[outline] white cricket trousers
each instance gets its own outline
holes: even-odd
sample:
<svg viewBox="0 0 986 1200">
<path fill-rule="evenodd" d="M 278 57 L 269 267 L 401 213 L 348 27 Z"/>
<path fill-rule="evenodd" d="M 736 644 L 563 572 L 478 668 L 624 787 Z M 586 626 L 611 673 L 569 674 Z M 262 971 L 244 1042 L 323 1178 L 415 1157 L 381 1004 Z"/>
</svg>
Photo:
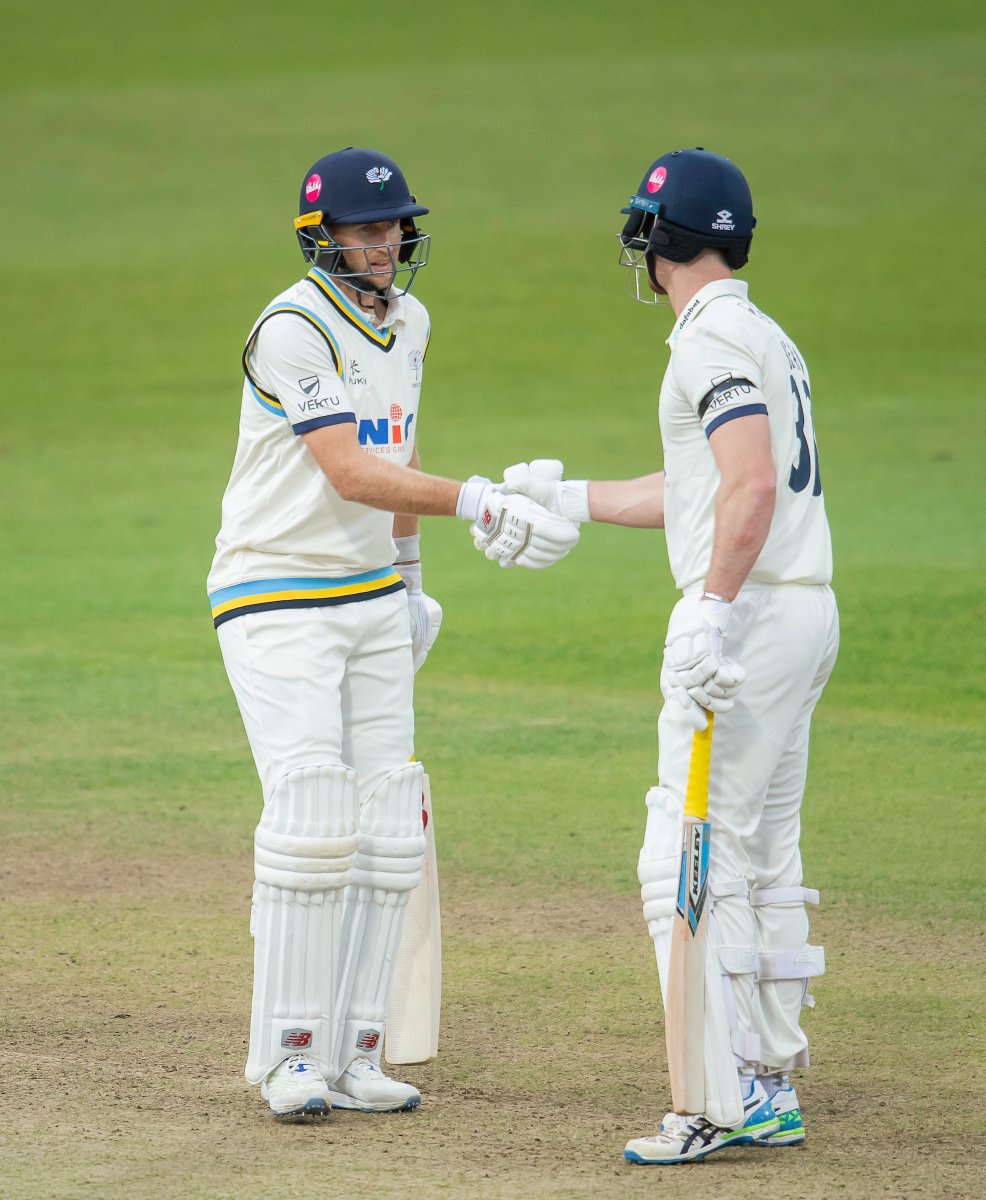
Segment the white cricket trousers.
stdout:
<svg viewBox="0 0 986 1200">
<path fill-rule="evenodd" d="M 221 624 L 217 632 L 226 670 L 232 685 L 267 802 L 277 781 L 289 770 L 311 764 L 340 762 L 357 771 L 360 799 L 365 800 L 387 773 L 408 764 L 413 754 L 413 678 L 410 629 L 406 593 L 402 590 L 369 600 L 319 608 L 283 609 L 247 614 Z"/>
<path fill-rule="evenodd" d="M 811 715 L 836 661 L 839 638 L 838 610 L 830 586 L 746 584 L 734 601 L 726 639 L 726 653 L 747 670 L 733 710 L 716 716 L 712 740 L 709 791 L 709 816 L 711 827 L 710 888 L 715 898 L 714 911 L 722 946 L 759 951 L 796 951 L 807 943 L 808 922 L 803 903 L 753 907 L 749 893 L 755 889 L 795 888 L 801 886 L 800 814 L 806 779 Z M 794 1063 L 808 1048 L 799 1017 L 805 988 L 801 980 L 756 983 L 754 974 L 731 976 L 739 1032 L 760 1036 L 762 1063 L 776 1069 Z M 659 784 L 684 799 L 693 734 L 677 702 L 669 699 L 662 679 L 665 702 L 659 721 Z M 675 631 L 677 605 L 669 620 L 669 639 Z"/>
</svg>

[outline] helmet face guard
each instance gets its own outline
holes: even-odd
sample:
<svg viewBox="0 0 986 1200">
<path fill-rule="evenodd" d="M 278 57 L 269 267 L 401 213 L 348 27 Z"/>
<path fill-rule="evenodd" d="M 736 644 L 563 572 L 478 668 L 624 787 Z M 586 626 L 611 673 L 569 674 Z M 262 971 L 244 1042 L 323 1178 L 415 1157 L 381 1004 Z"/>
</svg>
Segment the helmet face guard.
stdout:
<svg viewBox="0 0 986 1200">
<path fill-rule="evenodd" d="M 660 202 L 634 195 L 629 200 L 629 216 L 619 237 L 621 245 L 620 264 L 628 269 L 626 280 L 626 291 L 635 301 L 646 304 L 660 304 L 661 296 L 651 271 L 650 238 L 658 219 L 661 207 Z"/>
<path fill-rule="evenodd" d="M 396 285 L 400 295 L 409 292 L 418 270 L 427 265 L 429 251 L 430 235 L 423 233 L 411 217 L 400 219 L 400 241 L 371 242 L 357 246 L 344 246 L 331 235 L 326 213 L 317 210 L 295 218 L 296 233 L 305 260 L 360 293 L 374 298 L 384 296 Z M 397 247 L 397 264 L 386 287 L 378 288 L 369 285 L 366 278 L 380 272 L 374 270 L 369 261 L 369 250 Z"/>
</svg>

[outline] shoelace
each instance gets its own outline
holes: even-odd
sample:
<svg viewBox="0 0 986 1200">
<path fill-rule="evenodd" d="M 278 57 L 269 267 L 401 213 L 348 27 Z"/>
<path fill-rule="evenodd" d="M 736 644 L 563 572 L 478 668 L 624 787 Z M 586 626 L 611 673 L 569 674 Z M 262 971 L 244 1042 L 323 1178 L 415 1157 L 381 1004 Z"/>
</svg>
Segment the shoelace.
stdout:
<svg viewBox="0 0 986 1200">
<path fill-rule="evenodd" d="M 349 1070 L 360 1076 L 379 1074 L 383 1074 L 379 1067 L 374 1063 L 367 1059 L 358 1059 L 355 1063 L 351 1064 Z"/>
</svg>

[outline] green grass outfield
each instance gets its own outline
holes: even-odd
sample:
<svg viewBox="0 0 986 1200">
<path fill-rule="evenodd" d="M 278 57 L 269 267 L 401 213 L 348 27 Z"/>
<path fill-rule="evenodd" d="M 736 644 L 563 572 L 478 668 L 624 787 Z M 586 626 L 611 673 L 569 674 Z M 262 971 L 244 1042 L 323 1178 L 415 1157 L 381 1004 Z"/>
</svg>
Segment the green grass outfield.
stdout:
<svg viewBox="0 0 986 1200">
<path fill-rule="evenodd" d="M 287 7 L 211 0 L 145 5 L 4 2 L 0 108 L 0 484 L 3 587 L 0 605 L 0 1111 L 0 1197 L 266 1197 L 278 1172 L 317 1162 L 315 1140 L 278 1142 L 240 1093 L 221 1135 L 198 1142 L 211 1117 L 182 1081 L 200 1062 L 238 1088 L 250 950 L 242 927 L 258 787 L 209 619 L 204 584 L 236 434 L 242 340 L 262 305 L 303 271 L 290 223 L 303 170 L 322 153 L 349 144 L 377 146 L 398 158 L 429 214 L 433 259 L 414 285 L 434 323 L 418 438 L 425 468 L 460 478 L 534 456 L 562 456 L 569 476 L 633 476 L 660 466 L 656 402 L 671 314 L 630 304 L 616 260 L 620 206 L 658 152 L 695 143 L 730 155 L 749 175 L 759 224 L 747 277 L 753 298 L 789 330 L 808 360 L 843 624 L 841 661 L 817 715 L 804 824 L 806 883 L 821 889 L 830 972 L 816 989 L 815 1142 L 790 1165 L 710 1168 L 685 1194 L 829 1196 L 844 1179 L 849 1142 L 861 1195 L 975 1196 L 970 1154 L 983 1149 L 981 984 L 986 568 L 981 240 L 986 153 L 981 3 L 765 3 L 708 10 L 563 2 Z M 655 778 L 658 648 L 674 594 L 661 535 L 589 526 L 576 553 L 548 573 L 499 572 L 474 552 L 461 522 L 430 520 L 423 525 L 426 588 L 445 605 L 443 635 L 418 683 L 418 752 L 432 773 L 448 921 L 446 1044 L 431 1073 L 437 1116 L 420 1118 L 436 1157 L 418 1153 L 411 1123 L 382 1125 L 356 1167 L 363 1181 L 324 1194 L 384 1196 L 397 1177 L 429 1196 L 638 1196 L 658 1186 L 653 1174 L 621 1168 L 622 1142 L 664 1109 L 649 946 L 634 901 L 643 794 Z M 138 1079 L 147 1055 L 167 1072 L 170 1033 L 156 1019 L 177 1006 L 195 1032 L 175 1053 L 184 1108 L 142 1115 L 86 1049 L 125 1010 L 151 1031 L 98 1054 Z M 333 1144 L 337 1165 L 362 1135 L 351 1122 Z M 490 1110 L 460 1142 L 455 1126 L 485 1100 Z M 192 1157 L 180 1153 L 183 1119 L 196 1131 Z M 56 1102 L 53 1075 L 66 1078 L 73 1104 Z"/>
</svg>

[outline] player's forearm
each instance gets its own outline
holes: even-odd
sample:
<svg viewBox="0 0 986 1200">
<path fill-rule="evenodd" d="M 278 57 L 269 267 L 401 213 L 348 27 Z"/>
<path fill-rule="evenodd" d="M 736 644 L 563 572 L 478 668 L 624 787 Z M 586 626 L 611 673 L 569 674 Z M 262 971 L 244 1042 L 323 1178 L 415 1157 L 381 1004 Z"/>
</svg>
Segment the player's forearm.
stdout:
<svg viewBox="0 0 986 1200">
<path fill-rule="evenodd" d="M 395 539 L 416 536 L 419 531 L 419 517 L 415 514 L 396 513 L 394 518 L 393 535 Z M 415 445 L 409 465 L 411 469 L 420 471 L 420 460 L 417 447 Z"/>
<path fill-rule="evenodd" d="M 431 475 L 377 459 L 364 451 L 365 464 L 355 464 L 337 471 L 329 478 L 332 485 L 343 499 L 403 515 L 455 515 L 461 483 Z"/>
<path fill-rule="evenodd" d="M 757 478 L 721 485 L 716 500 L 716 520 L 712 555 L 704 586 L 706 591 L 730 601 L 734 598 L 753 567 L 768 536 L 775 505 L 775 486 L 772 478 Z"/>
<path fill-rule="evenodd" d="M 303 435 L 307 445 L 335 491 L 342 499 L 399 514 L 442 515 L 455 515 L 460 483 L 382 460 L 362 449 L 354 440 L 348 443 L 333 435 L 330 427 Z"/>
<path fill-rule="evenodd" d="M 589 484 L 589 510 L 593 521 L 638 528 L 664 528 L 664 494 L 665 476 L 663 471 L 652 474 L 631 480 L 613 481 L 594 481 Z"/>
</svg>

